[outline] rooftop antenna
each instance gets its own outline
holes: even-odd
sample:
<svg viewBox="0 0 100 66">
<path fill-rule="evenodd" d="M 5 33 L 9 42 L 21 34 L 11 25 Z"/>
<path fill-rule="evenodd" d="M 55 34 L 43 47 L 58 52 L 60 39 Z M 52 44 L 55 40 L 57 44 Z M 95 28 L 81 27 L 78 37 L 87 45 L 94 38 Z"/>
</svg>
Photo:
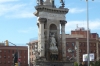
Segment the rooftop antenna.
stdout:
<svg viewBox="0 0 100 66">
<path fill-rule="evenodd" d="M 78 28 L 78 24 L 76 24 L 77 29 Z"/>
</svg>

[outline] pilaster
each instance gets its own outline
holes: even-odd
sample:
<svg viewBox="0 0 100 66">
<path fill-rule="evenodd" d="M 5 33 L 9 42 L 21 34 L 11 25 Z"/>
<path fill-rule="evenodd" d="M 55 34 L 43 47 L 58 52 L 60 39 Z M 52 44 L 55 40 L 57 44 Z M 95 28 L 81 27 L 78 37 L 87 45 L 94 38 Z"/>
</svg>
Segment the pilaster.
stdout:
<svg viewBox="0 0 100 66">
<path fill-rule="evenodd" d="M 98 62 L 99 58 L 99 50 L 98 45 L 99 47 L 98 42 L 96 42 L 96 54 L 97 52 L 96 56 L 97 55 L 96 59 Z"/>
<path fill-rule="evenodd" d="M 79 54 L 79 42 L 80 41 L 76 40 L 76 48 L 77 46 L 76 55 L 76 60 L 78 64 L 80 64 L 79 61 L 80 61 Z"/>
<path fill-rule="evenodd" d="M 61 36 L 62 48 L 62 56 L 64 61 L 66 58 L 66 44 L 65 31 L 65 24 L 68 22 L 64 20 L 60 20 L 61 26 Z"/>
<path fill-rule="evenodd" d="M 45 57 L 45 44 L 44 31 L 44 25 L 46 21 L 46 18 L 40 18 L 38 19 L 39 23 L 39 41 L 38 45 L 39 47 L 38 48 L 40 53 L 40 57 Z"/>
</svg>

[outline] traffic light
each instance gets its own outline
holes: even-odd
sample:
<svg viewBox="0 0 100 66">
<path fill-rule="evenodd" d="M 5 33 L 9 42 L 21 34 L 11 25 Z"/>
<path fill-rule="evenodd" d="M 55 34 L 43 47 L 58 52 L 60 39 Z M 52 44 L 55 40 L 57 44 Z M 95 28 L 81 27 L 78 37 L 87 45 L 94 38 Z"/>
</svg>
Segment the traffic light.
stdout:
<svg viewBox="0 0 100 66">
<path fill-rule="evenodd" d="M 9 44 L 8 40 L 4 41 L 6 42 L 6 46 L 10 45 Z"/>
<path fill-rule="evenodd" d="M 15 63 L 15 66 L 18 66 L 18 63 Z"/>
<path fill-rule="evenodd" d="M 17 51 L 14 55 L 14 64 L 17 63 L 18 63 L 18 53 Z"/>
</svg>

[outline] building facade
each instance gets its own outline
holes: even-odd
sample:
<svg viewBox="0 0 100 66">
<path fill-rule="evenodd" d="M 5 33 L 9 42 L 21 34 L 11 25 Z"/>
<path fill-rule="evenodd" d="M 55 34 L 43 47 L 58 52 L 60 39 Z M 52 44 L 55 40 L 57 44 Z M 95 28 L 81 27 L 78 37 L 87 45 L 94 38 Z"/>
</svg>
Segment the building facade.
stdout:
<svg viewBox="0 0 100 66">
<path fill-rule="evenodd" d="M 28 43 L 29 49 L 28 47 L 29 51 L 28 54 L 29 52 L 29 58 L 28 56 L 29 60 L 29 64 L 30 66 L 34 66 L 34 61 L 36 58 L 34 49 L 35 50 L 37 51 L 38 47 L 38 40 L 34 40 L 36 41 L 32 41 Z"/>
<path fill-rule="evenodd" d="M 76 29 L 71 31 L 71 34 L 67 34 L 65 35 L 66 39 L 66 59 L 69 60 L 70 60 L 71 57 L 74 57 L 76 61 L 80 64 L 82 61 L 83 63 L 83 54 L 87 54 L 87 30 L 86 30 L 82 27 L 78 27 L 80 28 L 76 28 Z M 89 41 L 90 53 L 94 53 L 94 61 L 96 61 L 100 59 L 100 47 L 99 49 L 100 45 L 100 39 L 98 34 L 96 33 L 91 33 L 89 30 Z M 31 50 L 37 49 L 36 48 L 38 45 L 38 41 L 32 41 L 34 42 L 29 42 L 29 44 L 30 50 L 29 48 L 30 52 L 30 59 L 31 63 L 33 60 L 31 59 L 35 59 L 34 51 Z M 70 53 L 69 54 L 68 49 L 73 49 L 74 51 L 75 52 Z M 75 50 L 75 46 L 77 49 Z M 32 66 L 31 64 L 30 66 Z"/>
<path fill-rule="evenodd" d="M 80 27 L 76 28 L 77 29 L 71 31 L 71 34 L 66 34 L 66 45 L 67 49 L 66 50 L 68 50 L 70 48 L 74 49 L 75 51 L 74 54 L 75 57 L 77 62 L 79 63 L 83 62 L 83 54 L 87 54 L 87 29 L 86 31 L 83 27 Z M 99 50 L 100 44 L 100 40 L 98 39 L 100 39 L 98 34 L 96 33 L 91 33 L 89 30 L 89 44 L 90 50 L 89 48 L 89 53 L 93 53 L 94 55 L 94 61 L 96 61 L 100 59 L 100 55 L 99 57 L 100 53 L 100 48 Z M 67 58 L 72 56 L 67 52 L 69 51 L 66 51 L 67 53 L 66 52 Z M 77 47 L 76 51 L 75 49 L 75 45 Z"/>
<path fill-rule="evenodd" d="M 14 66 L 14 62 L 13 58 L 15 57 L 13 57 L 14 53 L 17 51 L 17 47 L 18 48 L 21 61 L 20 64 L 22 66 L 28 66 L 28 47 L 26 46 L 0 46 L 0 66 Z"/>
</svg>

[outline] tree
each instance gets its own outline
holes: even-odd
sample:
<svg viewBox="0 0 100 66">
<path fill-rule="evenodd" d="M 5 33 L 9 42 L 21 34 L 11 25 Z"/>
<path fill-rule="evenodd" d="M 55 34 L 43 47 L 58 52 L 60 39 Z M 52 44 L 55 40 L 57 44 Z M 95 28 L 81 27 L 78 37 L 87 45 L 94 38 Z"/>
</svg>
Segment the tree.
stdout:
<svg viewBox="0 0 100 66">
<path fill-rule="evenodd" d="M 76 62 L 74 62 L 74 66 L 78 66 L 78 63 Z"/>
</svg>

